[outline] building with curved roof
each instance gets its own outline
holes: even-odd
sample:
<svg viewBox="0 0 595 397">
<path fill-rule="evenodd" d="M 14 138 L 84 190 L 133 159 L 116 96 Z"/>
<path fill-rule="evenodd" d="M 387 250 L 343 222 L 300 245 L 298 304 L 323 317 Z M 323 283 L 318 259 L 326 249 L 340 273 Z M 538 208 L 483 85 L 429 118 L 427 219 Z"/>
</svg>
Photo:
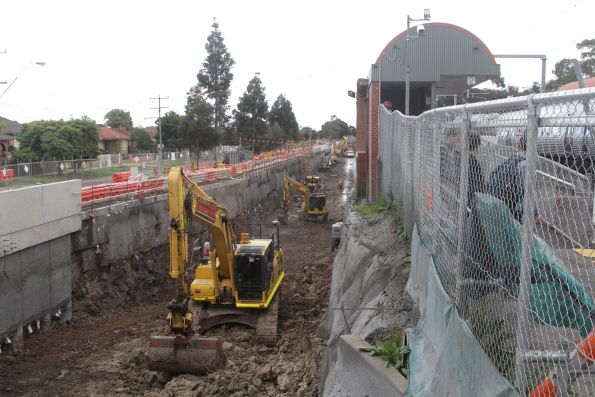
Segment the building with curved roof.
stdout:
<svg viewBox="0 0 595 397">
<path fill-rule="evenodd" d="M 371 66 L 368 78 L 360 78 L 357 82 L 356 98 L 357 103 L 356 138 L 358 185 L 358 195 L 375 198 L 377 193 L 378 119 L 377 112 L 380 102 L 389 110 L 397 110 L 405 114 L 405 87 L 407 64 L 410 71 L 410 89 L 409 114 L 417 115 L 436 106 L 440 101 L 452 104 L 460 103 L 468 89 L 489 79 L 500 76 L 500 65 L 496 63 L 494 56 L 482 40 L 467 30 L 455 25 L 444 23 L 428 23 L 411 27 L 408 34 L 404 30 L 387 43 Z"/>
</svg>

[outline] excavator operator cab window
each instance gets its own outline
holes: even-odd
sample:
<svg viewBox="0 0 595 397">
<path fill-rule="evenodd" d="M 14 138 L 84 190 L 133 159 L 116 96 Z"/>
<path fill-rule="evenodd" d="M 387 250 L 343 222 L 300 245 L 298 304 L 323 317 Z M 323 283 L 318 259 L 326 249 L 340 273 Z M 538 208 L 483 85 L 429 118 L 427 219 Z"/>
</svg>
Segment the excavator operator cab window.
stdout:
<svg viewBox="0 0 595 397">
<path fill-rule="evenodd" d="M 308 210 L 312 211 L 315 210 L 323 210 L 325 206 L 326 201 L 326 197 L 324 196 L 316 196 L 314 195 L 310 197 L 309 202 L 309 206 Z"/>
<path fill-rule="evenodd" d="M 264 288 L 264 275 L 267 265 L 267 257 L 265 256 L 252 254 L 241 254 L 235 256 L 236 286 L 238 293 L 239 300 L 261 300 L 261 293 Z"/>
</svg>

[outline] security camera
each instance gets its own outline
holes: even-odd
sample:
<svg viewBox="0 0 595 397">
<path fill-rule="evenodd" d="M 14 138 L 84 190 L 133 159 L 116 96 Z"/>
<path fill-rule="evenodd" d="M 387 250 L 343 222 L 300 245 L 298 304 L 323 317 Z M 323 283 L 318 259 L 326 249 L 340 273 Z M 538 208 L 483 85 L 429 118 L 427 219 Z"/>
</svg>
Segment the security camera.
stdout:
<svg viewBox="0 0 595 397">
<path fill-rule="evenodd" d="M 424 35 L 425 33 L 425 29 L 424 25 L 417 25 L 417 34 L 420 35 Z"/>
</svg>

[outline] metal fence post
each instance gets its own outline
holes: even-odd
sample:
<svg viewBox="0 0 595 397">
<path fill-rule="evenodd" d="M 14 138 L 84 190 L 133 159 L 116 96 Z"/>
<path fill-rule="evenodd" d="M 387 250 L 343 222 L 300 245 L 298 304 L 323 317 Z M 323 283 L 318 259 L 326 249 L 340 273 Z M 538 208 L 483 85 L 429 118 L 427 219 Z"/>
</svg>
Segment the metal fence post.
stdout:
<svg viewBox="0 0 595 397">
<path fill-rule="evenodd" d="M 418 193 L 420 175 L 422 144 L 422 134 L 421 123 L 420 119 L 415 119 L 415 148 L 414 157 L 413 172 L 412 179 L 413 177 L 412 190 L 412 215 L 411 230 L 406 234 L 412 237 L 413 227 L 417 220 L 417 216 L 419 205 L 417 198 L 419 197 L 419 191 Z"/>
<path fill-rule="evenodd" d="M 465 258 L 464 253 L 464 243 L 465 223 L 467 212 L 468 191 L 469 179 L 469 144 L 470 118 L 469 113 L 465 112 L 461 141 L 461 156 L 459 190 L 459 204 L 457 234 L 457 252 L 455 276 L 455 303 L 460 310 L 462 309 L 461 304 L 461 291 L 460 291 L 463 273 L 462 271 Z"/>
<path fill-rule="evenodd" d="M 441 155 L 442 133 L 443 132 L 442 125 L 440 121 L 442 116 L 434 115 L 435 118 L 434 123 L 433 139 L 434 165 L 432 175 L 433 179 L 432 198 L 432 210 L 433 214 L 440 214 L 442 205 L 441 184 L 440 173 L 442 165 L 441 160 Z M 436 222 L 435 218 L 432 222 Z"/>
<path fill-rule="evenodd" d="M 527 328 L 529 324 L 530 293 L 531 283 L 532 255 L 534 220 L 533 204 L 536 175 L 536 162 L 537 158 L 536 143 L 538 132 L 538 109 L 530 95 L 528 99 L 526 145 L 526 168 L 524 184 L 522 239 L 522 258 L 520 272 L 517 313 L 516 342 L 515 371 L 515 384 L 521 394 L 525 393 L 527 385 L 524 368 L 524 357 L 528 346 L 527 341 Z"/>
</svg>

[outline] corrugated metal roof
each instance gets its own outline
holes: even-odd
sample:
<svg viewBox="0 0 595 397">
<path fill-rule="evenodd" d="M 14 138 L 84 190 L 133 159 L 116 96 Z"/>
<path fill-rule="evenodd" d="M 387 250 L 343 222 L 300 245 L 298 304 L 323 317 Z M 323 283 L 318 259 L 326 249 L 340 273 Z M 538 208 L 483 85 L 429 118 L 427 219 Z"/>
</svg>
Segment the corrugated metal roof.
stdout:
<svg viewBox="0 0 595 397">
<path fill-rule="evenodd" d="M 500 76 L 500 67 L 496 62 L 491 52 L 483 42 L 472 33 L 455 25 L 443 23 L 426 23 L 425 28 L 425 35 L 408 40 L 407 56 L 410 66 L 410 81 L 429 82 L 440 81 L 441 76 Z M 406 32 L 404 31 L 389 42 L 377 59 L 380 65 L 375 64 L 371 69 L 370 75 L 372 81 L 378 81 L 378 76 L 381 71 L 381 81 L 405 81 L 405 52 Z M 415 26 L 410 29 L 410 35 L 416 33 L 417 30 Z"/>
</svg>

